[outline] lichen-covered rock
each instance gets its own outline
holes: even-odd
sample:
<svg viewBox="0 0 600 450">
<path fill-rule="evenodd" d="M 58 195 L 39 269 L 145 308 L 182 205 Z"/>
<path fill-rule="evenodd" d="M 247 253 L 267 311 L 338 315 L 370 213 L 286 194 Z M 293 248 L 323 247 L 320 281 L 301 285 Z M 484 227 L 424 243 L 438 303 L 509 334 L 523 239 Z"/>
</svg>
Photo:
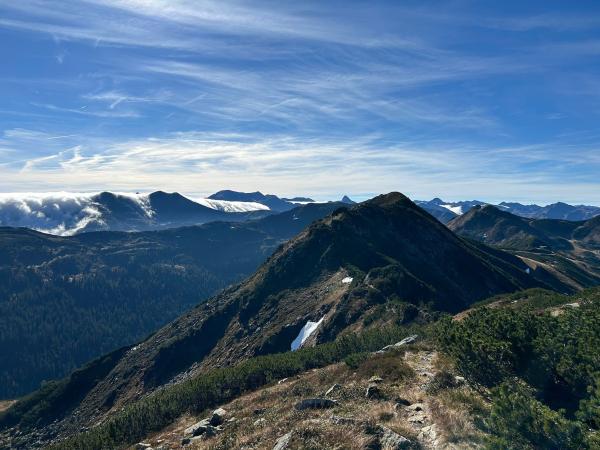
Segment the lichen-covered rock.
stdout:
<svg viewBox="0 0 600 450">
<path fill-rule="evenodd" d="M 313 409 L 322 409 L 334 407 L 338 402 L 334 400 L 326 398 L 312 398 L 310 399 L 305 399 L 297 403 L 294 407 L 298 410 Z"/>
<path fill-rule="evenodd" d="M 411 441 L 403 436 L 384 426 L 380 426 L 381 432 L 380 430 L 379 442 L 382 449 L 389 450 L 399 450 L 409 448 L 411 445 Z"/>
<path fill-rule="evenodd" d="M 210 420 L 208 419 L 204 419 L 200 421 L 189 427 L 185 429 L 184 434 L 187 436 L 191 435 L 192 436 L 196 436 L 203 433 L 205 430 L 206 432 L 206 427 L 210 426 Z"/>
<path fill-rule="evenodd" d="M 283 450 L 287 449 L 292 437 L 292 433 L 290 432 L 286 434 L 277 439 L 276 444 L 273 448 L 273 450 Z"/>
</svg>

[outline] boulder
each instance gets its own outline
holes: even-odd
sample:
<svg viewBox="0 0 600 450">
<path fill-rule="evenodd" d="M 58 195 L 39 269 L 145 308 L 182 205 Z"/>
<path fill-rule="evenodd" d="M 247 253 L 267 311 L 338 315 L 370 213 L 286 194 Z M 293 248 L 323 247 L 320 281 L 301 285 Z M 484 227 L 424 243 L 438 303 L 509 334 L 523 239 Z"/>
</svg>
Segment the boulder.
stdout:
<svg viewBox="0 0 600 450">
<path fill-rule="evenodd" d="M 212 412 L 213 413 L 210 419 L 210 425 L 215 426 L 221 425 L 225 420 L 227 414 L 225 410 L 223 408 L 219 408 Z"/>
<path fill-rule="evenodd" d="M 378 384 L 384 381 L 383 378 L 382 378 L 378 376 L 373 376 L 367 381 L 370 383 Z"/>
<path fill-rule="evenodd" d="M 277 439 L 275 446 L 274 445 L 273 450 L 284 450 L 289 447 L 288 446 L 291 440 L 292 434 L 291 432 L 290 432 L 286 434 Z"/>
<path fill-rule="evenodd" d="M 185 435 L 189 435 L 196 436 L 202 434 L 205 430 L 206 432 L 206 427 L 210 426 L 210 420 L 208 419 L 204 419 L 200 421 L 189 427 L 185 429 L 184 433 Z"/>
<path fill-rule="evenodd" d="M 371 399 L 383 399 L 384 397 L 383 393 L 377 384 L 373 383 L 368 385 L 366 392 L 366 398 Z"/>
<path fill-rule="evenodd" d="M 384 426 L 380 426 L 381 431 L 379 437 L 379 442 L 382 449 L 391 450 L 399 450 L 409 448 L 411 445 L 411 441 L 388 428 Z"/>
<path fill-rule="evenodd" d="M 305 399 L 297 403 L 294 407 L 298 410 L 315 409 L 322 409 L 334 407 L 338 403 L 337 401 L 325 398 L 312 398 L 310 399 Z"/>
</svg>

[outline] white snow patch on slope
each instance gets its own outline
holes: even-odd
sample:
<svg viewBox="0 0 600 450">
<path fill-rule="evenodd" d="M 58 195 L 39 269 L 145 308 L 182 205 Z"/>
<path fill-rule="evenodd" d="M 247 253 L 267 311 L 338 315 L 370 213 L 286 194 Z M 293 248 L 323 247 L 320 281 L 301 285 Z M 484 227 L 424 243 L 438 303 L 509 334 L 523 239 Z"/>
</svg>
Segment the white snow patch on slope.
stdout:
<svg viewBox="0 0 600 450">
<path fill-rule="evenodd" d="M 342 283 L 347 284 L 351 283 L 353 280 L 353 278 L 351 277 L 345 277 L 342 281 Z"/>
<path fill-rule="evenodd" d="M 454 213 L 458 215 L 462 215 L 463 213 L 462 206 L 454 206 L 450 204 L 441 204 L 440 206 L 449 210 Z"/>
<path fill-rule="evenodd" d="M 217 210 L 227 212 L 246 212 L 264 210 L 271 210 L 268 206 L 255 202 L 230 201 L 201 198 L 193 198 L 192 200 L 204 206 Z"/>
<path fill-rule="evenodd" d="M 298 335 L 291 344 L 291 350 L 294 351 L 301 347 L 304 343 L 310 336 L 318 327 L 322 322 L 324 320 L 324 316 L 317 322 L 308 321 L 300 331 Z"/>
</svg>

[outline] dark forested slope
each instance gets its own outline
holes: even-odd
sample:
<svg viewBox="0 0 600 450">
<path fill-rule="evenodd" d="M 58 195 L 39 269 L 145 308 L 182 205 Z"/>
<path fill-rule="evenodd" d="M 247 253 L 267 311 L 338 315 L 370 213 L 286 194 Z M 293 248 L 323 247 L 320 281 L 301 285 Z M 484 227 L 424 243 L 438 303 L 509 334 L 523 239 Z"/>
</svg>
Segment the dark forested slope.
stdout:
<svg viewBox="0 0 600 450">
<path fill-rule="evenodd" d="M 299 232 L 313 221 L 343 205 L 332 203 L 306 206 L 259 220 L 241 223 L 214 222 L 202 226 L 141 233 L 107 232 L 86 233 L 71 237 L 51 236 L 26 229 L 0 228 L 0 398 L 13 398 L 37 388 L 41 381 L 61 377 L 91 358 L 140 339 L 226 286 L 239 281 L 256 269 L 276 247 Z"/>
</svg>

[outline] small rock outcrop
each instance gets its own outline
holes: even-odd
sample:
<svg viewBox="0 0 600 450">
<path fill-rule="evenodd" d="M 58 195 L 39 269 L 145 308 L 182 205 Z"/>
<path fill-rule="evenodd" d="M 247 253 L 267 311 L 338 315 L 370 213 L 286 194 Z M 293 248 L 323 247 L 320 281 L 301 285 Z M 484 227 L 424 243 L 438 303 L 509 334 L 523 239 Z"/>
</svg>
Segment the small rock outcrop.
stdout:
<svg viewBox="0 0 600 450">
<path fill-rule="evenodd" d="M 204 419 L 200 421 L 185 429 L 184 434 L 185 432 L 185 435 L 197 436 L 204 433 L 206 431 L 207 427 L 211 426 L 210 424 L 210 420 L 208 419 Z"/>
<path fill-rule="evenodd" d="M 384 426 L 380 426 L 379 441 L 381 448 L 388 450 L 398 450 L 405 449 L 409 448 L 412 444 L 410 440 L 388 428 Z"/>
<path fill-rule="evenodd" d="M 366 398 L 375 400 L 379 399 L 383 399 L 384 397 L 383 393 L 377 383 L 372 383 L 367 386 L 366 395 L 365 393 Z"/>
<path fill-rule="evenodd" d="M 380 350 L 376 353 L 384 353 L 391 350 L 396 349 L 409 344 L 413 343 L 418 339 L 418 335 L 411 335 L 394 344 L 385 346 Z"/>
<path fill-rule="evenodd" d="M 299 402 L 295 406 L 295 408 L 300 411 L 300 410 L 313 409 L 321 409 L 330 408 L 336 406 L 338 402 L 327 398 L 311 398 L 309 399 L 305 399 Z"/>
<path fill-rule="evenodd" d="M 210 425 L 215 426 L 217 426 L 223 424 L 227 415 L 227 412 L 223 409 L 221 408 L 217 408 L 213 413 L 210 419 Z"/>
<path fill-rule="evenodd" d="M 274 445 L 273 450 L 283 450 L 287 449 L 292 437 L 292 433 L 290 432 L 286 434 L 277 439 L 275 446 Z"/>
</svg>

